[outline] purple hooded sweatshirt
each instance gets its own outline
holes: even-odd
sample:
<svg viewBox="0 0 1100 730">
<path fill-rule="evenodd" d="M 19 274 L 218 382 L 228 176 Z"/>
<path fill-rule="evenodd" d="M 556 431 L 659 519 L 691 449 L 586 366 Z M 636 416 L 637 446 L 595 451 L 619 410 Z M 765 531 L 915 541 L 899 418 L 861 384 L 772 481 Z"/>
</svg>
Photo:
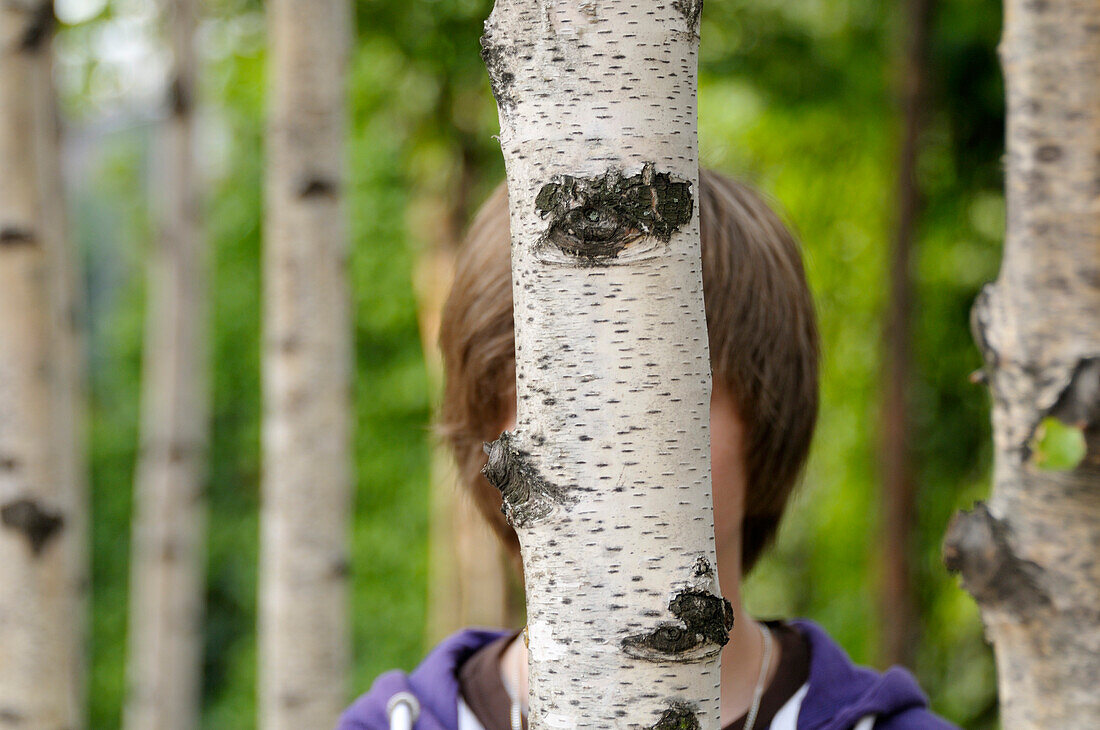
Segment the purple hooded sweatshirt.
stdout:
<svg viewBox="0 0 1100 730">
<path fill-rule="evenodd" d="M 809 647 L 810 659 L 808 690 L 802 702 L 797 721 L 797 730 L 849 730 L 865 715 L 876 714 L 875 730 L 959 730 L 952 725 L 934 715 L 927 709 L 928 701 L 909 672 L 894 666 L 882 674 L 853 664 L 841 648 L 817 625 L 808 621 L 793 621 L 793 625 L 803 634 Z M 434 649 L 410 675 L 396 669 L 379 676 L 368 692 L 357 699 L 341 718 L 337 730 L 389 730 L 386 703 L 397 692 L 410 692 L 420 700 L 421 710 L 414 730 L 458 730 L 459 667 L 477 650 L 506 633 L 501 631 L 467 629 L 450 636 Z"/>
</svg>

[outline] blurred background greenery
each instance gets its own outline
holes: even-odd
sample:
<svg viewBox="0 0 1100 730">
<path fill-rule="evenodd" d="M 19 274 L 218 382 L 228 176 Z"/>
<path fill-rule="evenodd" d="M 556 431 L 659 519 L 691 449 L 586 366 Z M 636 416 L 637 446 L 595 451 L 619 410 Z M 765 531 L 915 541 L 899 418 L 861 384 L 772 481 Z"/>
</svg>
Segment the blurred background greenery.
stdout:
<svg viewBox="0 0 1100 730">
<path fill-rule="evenodd" d="M 859 662 L 874 664 L 879 650 L 878 586 L 881 567 L 878 444 L 882 340 L 901 128 L 901 57 L 907 33 L 901 4 L 864 0 L 708 0 L 701 33 L 700 136 L 702 163 L 740 177 L 764 190 L 801 234 L 825 342 L 822 412 L 810 468 L 774 551 L 748 580 L 748 608 L 759 616 L 806 616 L 824 625 Z M 350 204 L 358 366 L 356 455 L 358 484 L 353 536 L 354 690 L 361 693 L 381 670 L 413 667 L 425 652 L 428 514 L 430 389 L 418 332 L 412 273 L 419 253 L 455 233 L 503 176 L 495 110 L 479 54 L 478 37 L 492 0 L 359 0 L 351 72 Z M 995 728 L 995 679 L 976 608 L 940 565 L 939 543 L 951 513 L 987 493 L 990 457 L 986 395 L 966 378 L 981 363 L 967 330 L 968 310 L 980 284 L 995 277 L 1004 219 L 1001 170 L 1003 92 L 995 55 L 1001 5 L 993 0 L 940 0 L 931 31 L 931 92 L 917 173 L 927 201 L 919 222 L 913 270 L 916 285 L 912 439 L 919 487 L 914 548 L 920 632 L 914 669 L 937 711 L 966 728 Z M 146 251 L 157 204 L 146 184 L 157 163 L 152 139 L 164 107 L 162 37 L 152 0 L 59 0 L 58 70 L 69 128 L 65 159 L 75 231 L 87 271 L 91 336 L 94 587 L 90 695 L 93 728 L 118 728 L 123 694 L 132 474 L 135 459 Z M 209 193 L 205 210 L 213 273 L 214 395 L 204 708 L 204 728 L 255 727 L 255 633 L 260 401 L 259 378 L 260 284 L 265 40 L 262 3 L 257 0 L 206 0 L 200 36 L 203 57 L 201 149 Z"/>
</svg>

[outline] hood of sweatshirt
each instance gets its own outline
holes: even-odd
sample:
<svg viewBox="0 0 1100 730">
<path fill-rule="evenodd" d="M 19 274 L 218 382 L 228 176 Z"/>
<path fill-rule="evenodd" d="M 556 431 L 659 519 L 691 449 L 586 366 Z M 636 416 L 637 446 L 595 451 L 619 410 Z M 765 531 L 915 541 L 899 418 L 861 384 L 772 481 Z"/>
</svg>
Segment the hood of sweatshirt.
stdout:
<svg viewBox="0 0 1100 730">
<path fill-rule="evenodd" d="M 876 715 L 875 730 L 951 730 L 956 727 L 928 712 L 928 700 L 911 674 L 901 666 L 895 666 L 882 673 L 853 664 L 843 649 L 816 624 L 805 619 L 791 622 L 806 638 L 810 651 L 809 687 L 801 706 L 797 723 L 798 730 L 850 730 L 862 717 Z"/>
<path fill-rule="evenodd" d="M 909 672 L 896 666 L 882 673 L 854 665 L 843 650 L 817 625 L 809 621 L 792 621 L 806 639 L 810 650 L 809 686 L 801 706 L 797 723 L 798 730 L 850 730 L 863 716 L 877 715 L 875 730 L 953 730 L 954 726 L 927 711 L 928 701 Z M 399 692 L 409 692 L 418 698 L 421 708 L 414 730 L 457 730 L 459 685 L 457 674 L 463 662 L 480 648 L 509 632 L 483 629 L 466 629 L 450 636 L 437 646 L 411 674 L 394 670 L 378 677 L 368 692 L 357 699 L 340 720 L 337 730 L 388 730 L 387 703 Z"/>
</svg>

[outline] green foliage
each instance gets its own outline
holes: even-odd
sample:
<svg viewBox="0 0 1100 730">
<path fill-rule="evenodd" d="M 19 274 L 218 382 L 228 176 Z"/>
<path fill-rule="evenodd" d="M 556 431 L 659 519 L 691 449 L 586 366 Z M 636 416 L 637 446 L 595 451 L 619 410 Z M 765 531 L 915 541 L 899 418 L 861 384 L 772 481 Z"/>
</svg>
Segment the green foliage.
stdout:
<svg viewBox="0 0 1100 730">
<path fill-rule="evenodd" d="M 861 662 L 876 661 L 879 512 L 877 461 L 882 321 L 888 295 L 886 269 L 893 226 L 900 123 L 897 100 L 904 29 L 899 6 L 872 0 L 791 3 L 786 0 L 713 0 L 702 17 L 700 136 L 703 164 L 746 178 L 774 200 L 801 235 L 824 338 L 822 413 L 809 471 L 775 549 L 748 581 L 749 608 L 763 615 L 807 616 L 823 624 Z M 361 693 L 381 670 L 412 667 L 424 655 L 429 397 L 411 282 L 417 254 L 427 245 L 448 240 L 502 176 L 495 112 L 477 43 L 491 0 L 373 0 L 359 3 L 350 89 L 349 202 L 357 353 L 355 457 L 358 494 L 353 523 L 354 690 Z M 967 312 L 978 287 L 995 275 L 1005 214 L 998 160 L 1002 146 L 1002 91 L 995 58 L 1000 5 L 992 0 L 941 0 L 931 40 L 934 85 L 918 174 L 926 199 L 912 265 L 916 279 L 913 448 L 919 491 L 913 549 L 922 630 L 915 669 L 937 710 L 967 728 L 992 728 L 993 668 L 972 601 L 955 586 L 940 564 L 939 544 L 950 513 L 988 490 L 987 398 L 965 378 L 980 362 L 967 330 Z M 216 123 L 207 150 L 214 176 L 205 210 L 212 264 L 213 438 L 210 461 L 210 522 L 203 727 L 255 727 L 255 626 L 260 454 L 260 336 L 264 69 L 262 4 L 251 0 L 213 0 L 206 4 L 203 104 Z M 101 138 L 90 179 L 76 189 L 74 224 L 87 259 L 92 353 L 94 523 L 91 728 L 118 728 L 123 694 L 130 496 L 136 444 L 144 282 L 142 251 L 152 236 L 146 175 L 151 127 L 138 125 Z M 68 110 L 75 115 L 92 113 L 94 64 L 70 77 Z M 93 22 L 66 29 L 61 40 L 75 54 L 94 46 L 95 30 L 121 12 L 114 3 Z"/>
<path fill-rule="evenodd" d="M 1039 469 L 1064 471 L 1076 468 L 1085 458 L 1087 449 L 1085 437 L 1082 427 L 1064 424 L 1056 418 L 1048 417 L 1039 424 L 1032 442 L 1032 461 Z"/>
</svg>

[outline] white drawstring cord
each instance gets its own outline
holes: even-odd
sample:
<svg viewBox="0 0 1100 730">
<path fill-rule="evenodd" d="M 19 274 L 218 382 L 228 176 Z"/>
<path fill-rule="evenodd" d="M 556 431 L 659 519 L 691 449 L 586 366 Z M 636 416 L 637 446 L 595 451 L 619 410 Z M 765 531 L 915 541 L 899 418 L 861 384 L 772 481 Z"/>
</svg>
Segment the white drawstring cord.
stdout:
<svg viewBox="0 0 1100 730">
<path fill-rule="evenodd" d="M 398 692 L 389 699 L 386 708 L 386 712 L 390 725 L 390 730 L 412 730 L 414 724 L 420 713 L 420 707 L 419 702 L 415 696 L 408 692 Z"/>
</svg>

